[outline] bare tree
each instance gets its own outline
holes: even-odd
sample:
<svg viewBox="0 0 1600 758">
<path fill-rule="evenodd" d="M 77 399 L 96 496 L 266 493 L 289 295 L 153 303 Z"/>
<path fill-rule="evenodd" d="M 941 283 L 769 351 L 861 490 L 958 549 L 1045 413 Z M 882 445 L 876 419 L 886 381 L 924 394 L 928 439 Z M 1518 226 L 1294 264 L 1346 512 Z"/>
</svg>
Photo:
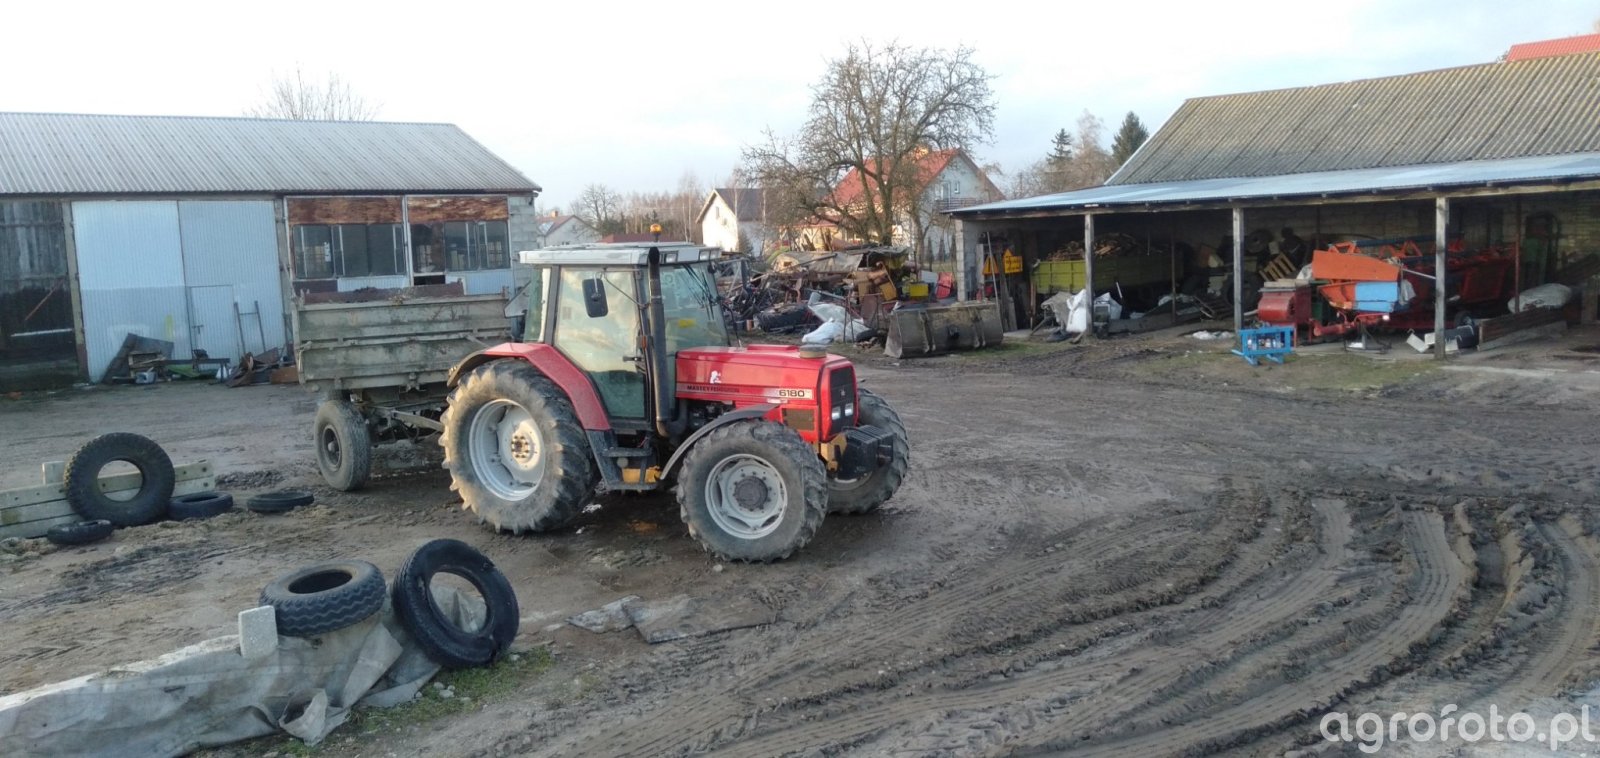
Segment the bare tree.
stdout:
<svg viewBox="0 0 1600 758">
<path fill-rule="evenodd" d="M 623 232 L 620 210 L 622 198 L 613 190 L 603 184 L 589 184 L 574 202 L 573 214 L 603 235 Z"/>
<path fill-rule="evenodd" d="M 819 220 L 835 223 L 847 234 L 878 245 L 892 242 L 896 224 L 908 216 L 915 222 L 927 177 L 918 175 L 918 159 L 929 150 L 967 147 L 992 137 L 995 103 L 988 72 L 972 60 L 973 50 L 963 47 L 952 50 L 907 47 L 894 42 L 880 47 L 864 41 L 849 46 L 844 57 L 831 61 L 822 79 L 813 86 L 809 117 L 796 136 L 786 137 L 767 130 L 764 143 L 744 149 L 745 173 L 768 192 L 770 217 L 779 224 Z M 858 184 L 848 189 L 838 185 L 847 177 Z"/>
<path fill-rule="evenodd" d="M 1008 194 L 1014 197 L 1026 197 L 1064 192 L 1103 184 L 1119 166 L 1118 161 L 1103 145 L 1105 126 L 1099 118 L 1086 110 L 1080 116 L 1076 125 L 1076 137 L 1064 143 L 1062 138 L 1066 130 L 1059 131 L 1053 140 L 1051 153 L 1017 174 Z M 1071 150 L 1062 150 L 1063 144 L 1072 144 Z"/>
<path fill-rule="evenodd" d="M 292 75 L 278 75 L 260 104 L 248 110 L 246 115 L 261 118 L 274 118 L 300 120 L 371 121 L 378 115 L 379 106 L 356 93 L 338 74 L 330 72 L 324 82 L 309 80 L 298 66 Z"/>
</svg>

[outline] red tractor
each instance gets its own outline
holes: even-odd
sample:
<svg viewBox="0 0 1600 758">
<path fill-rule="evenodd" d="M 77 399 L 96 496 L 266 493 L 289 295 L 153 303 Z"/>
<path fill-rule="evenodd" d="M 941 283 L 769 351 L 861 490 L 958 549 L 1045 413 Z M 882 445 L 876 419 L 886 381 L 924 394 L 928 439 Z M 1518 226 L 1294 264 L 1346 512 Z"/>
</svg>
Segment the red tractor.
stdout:
<svg viewBox="0 0 1600 758">
<path fill-rule="evenodd" d="M 885 400 L 857 386 L 854 368 L 846 358 L 789 346 L 731 347 L 707 250 L 689 244 L 651 245 L 592 245 L 521 253 L 521 263 L 532 265 L 533 279 L 514 307 L 523 306 L 521 340 L 482 350 L 460 361 L 448 374 L 449 398 L 441 420 L 445 462 L 464 505 L 496 529 L 518 532 L 558 529 L 579 514 L 599 483 L 613 491 L 652 491 L 672 486 L 691 535 L 713 554 L 728 560 L 769 561 L 787 557 L 810 541 L 827 513 L 866 513 L 893 496 L 907 469 L 909 448 L 904 424 Z"/>
</svg>

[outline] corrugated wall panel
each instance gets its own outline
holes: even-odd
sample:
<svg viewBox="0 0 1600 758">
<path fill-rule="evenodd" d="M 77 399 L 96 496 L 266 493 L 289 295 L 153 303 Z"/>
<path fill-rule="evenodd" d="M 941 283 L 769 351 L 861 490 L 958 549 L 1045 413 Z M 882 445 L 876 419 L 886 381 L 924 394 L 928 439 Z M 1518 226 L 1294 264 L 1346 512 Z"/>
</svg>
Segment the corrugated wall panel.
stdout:
<svg viewBox="0 0 1600 758">
<path fill-rule="evenodd" d="M 98 382 L 129 333 L 172 341 L 176 358 L 190 355 L 189 327 L 176 201 L 113 202 L 74 202 L 72 211 L 89 376 Z"/>
<path fill-rule="evenodd" d="M 234 297 L 244 315 L 241 319 L 245 350 L 256 352 L 286 343 L 283 326 L 284 300 L 279 272 L 278 240 L 272 201 L 181 201 L 178 206 L 186 285 L 191 288 L 231 285 Z M 260 328 L 250 313 L 259 310 Z M 210 356 L 237 359 L 240 355 Z"/>
</svg>

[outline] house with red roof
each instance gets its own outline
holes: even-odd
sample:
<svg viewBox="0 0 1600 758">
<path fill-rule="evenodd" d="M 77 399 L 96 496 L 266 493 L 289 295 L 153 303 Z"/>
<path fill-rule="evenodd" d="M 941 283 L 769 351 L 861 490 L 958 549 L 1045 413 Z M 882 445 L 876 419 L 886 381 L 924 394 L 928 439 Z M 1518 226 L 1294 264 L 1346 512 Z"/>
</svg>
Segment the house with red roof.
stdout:
<svg viewBox="0 0 1600 758">
<path fill-rule="evenodd" d="M 940 260 L 952 258 L 959 242 L 947 211 L 1002 199 L 1003 194 L 976 162 L 961 148 L 940 150 L 924 150 L 917 155 L 913 167 L 916 202 L 895 210 L 894 243 L 919 249 L 925 259 Z M 804 247 L 820 250 L 854 243 L 834 219 L 820 218 L 812 223 L 790 230 L 788 236 Z M 860 208 L 877 198 L 876 179 L 852 168 L 834 187 L 832 205 L 844 208 Z"/>
</svg>

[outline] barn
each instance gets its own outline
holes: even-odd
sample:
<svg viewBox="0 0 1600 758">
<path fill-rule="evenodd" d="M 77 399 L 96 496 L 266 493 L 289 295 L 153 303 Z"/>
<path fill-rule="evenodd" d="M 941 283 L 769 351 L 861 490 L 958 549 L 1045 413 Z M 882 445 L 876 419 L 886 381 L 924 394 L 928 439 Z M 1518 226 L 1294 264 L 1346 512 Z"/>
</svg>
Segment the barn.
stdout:
<svg viewBox="0 0 1600 758">
<path fill-rule="evenodd" d="M 1600 250 L 1600 54 L 1547 45 L 1493 63 L 1325 85 L 1189 99 L 1103 186 L 954 210 L 962 225 L 965 291 L 1001 289 L 1018 323 L 1036 317 L 1038 300 L 1060 288 L 1112 291 L 1132 311 L 1162 312 L 1190 294 L 1242 328 L 1264 285 L 1296 274 L 1313 250 L 1336 244 L 1379 256 L 1413 255 L 1444 271 L 1446 255 L 1501 256 L 1504 281 L 1493 294 L 1514 293 L 1547 281 L 1587 278 Z M 1427 314 L 1409 314 L 1441 329 L 1463 312 L 1461 282 L 1452 273 Z M 998 283 L 979 263 L 1005 250 L 1023 258 L 1025 275 Z"/>
<path fill-rule="evenodd" d="M 491 293 L 511 286 L 513 250 L 535 246 L 538 225 L 533 202 L 541 188 L 452 124 L 20 113 L 0 113 L 0 388 L 8 390 L 102 378 L 129 334 L 170 341 L 174 360 L 201 354 L 231 361 L 288 343 L 290 298 L 296 293 L 460 282 L 468 293 Z"/>
</svg>

